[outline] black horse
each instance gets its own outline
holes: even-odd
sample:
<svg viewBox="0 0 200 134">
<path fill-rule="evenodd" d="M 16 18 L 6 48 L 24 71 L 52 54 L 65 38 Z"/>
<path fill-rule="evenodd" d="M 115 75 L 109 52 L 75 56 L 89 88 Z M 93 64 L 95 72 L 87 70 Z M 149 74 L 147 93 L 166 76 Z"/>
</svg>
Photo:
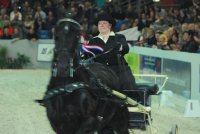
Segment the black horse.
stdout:
<svg viewBox="0 0 200 134">
<path fill-rule="evenodd" d="M 79 64 L 79 56 L 78 56 L 80 44 L 81 26 L 74 20 L 65 18 L 58 21 L 55 30 L 55 41 L 54 56 L 52 62 L 52 74 L 45 94 L 43 99 L 39 101 L 42 105 L 46 106 L 47 116 L 54 131 L 58 134 L 94 134 L 96 131 L 100 134 L 106 134 L 107 130 L 111 129 L 112 133 L 116 132 L 118 134 L 128 134 L 128 127 L 129 113 L 126 105 L 124 101 L 112 95 L 110 91 L 112 89 L 116 90 L 119 89 L 119 83 L 118 78 L 112 70 L 105 66 L 99 63 L 94 63 L 84 66 Z"/>
</svg>

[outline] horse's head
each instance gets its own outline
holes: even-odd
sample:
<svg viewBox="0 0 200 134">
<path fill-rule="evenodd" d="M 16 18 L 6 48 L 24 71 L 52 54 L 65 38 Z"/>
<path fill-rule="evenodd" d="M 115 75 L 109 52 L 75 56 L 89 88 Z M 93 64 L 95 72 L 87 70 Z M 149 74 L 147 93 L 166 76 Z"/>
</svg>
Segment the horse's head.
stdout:
<svg viewBox="0 0 200 134">
<path fill-rule="evenodd" d="M 64 50 L 62 49 L 66 49 L 69 51 L 67 52 L 73 53 L 77 47 L 77 46 L 79 43 L 80 36 L 81 30 L 81 25 L 79 23 L 72 19 L 66 18 L 64 19 L 62 19 L 58 21 L 55 27 L 55 35 L 54 40 L 55 38 L 56 49 L 60 49 Z"/>
<path fill-rule="evenodd" d="M 69 76 L 70 69 L 73 68 L 74 65 L 77 59 L 77 51 L 80 43 L 81 25 L 73 19 L 66 18 L 58 21 L 55 27 L 55 34 L 54 39 L 55 41 L 54 56 L 52 65 L 53 69 L 54 76 L 59 76 L 64 77 Z"/>
</svg>

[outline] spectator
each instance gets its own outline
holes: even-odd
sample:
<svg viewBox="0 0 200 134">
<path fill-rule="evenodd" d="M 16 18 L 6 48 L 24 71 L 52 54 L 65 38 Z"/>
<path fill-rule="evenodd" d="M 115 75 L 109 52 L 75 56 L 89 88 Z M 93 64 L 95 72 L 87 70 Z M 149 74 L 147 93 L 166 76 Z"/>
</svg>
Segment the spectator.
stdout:
<svg viewBox="0 0 200 134">
<path fill-rule="evenodd" d="M 146 41 L 147 37 L 147 32 L 148 28 L 143 28 L 141 34 L 141 36 L 140 34 L 137 41 L 138 41 L 136 45 L 139 46 L 145 46 L 147 43 L 147 39 Z"/>
<path fill-rule="evenodd" d="M 4 23 L 3 30 L 3 34 L 1 38 L 4 39 L 11 39 L 11 37 L 13 34 L 13 27 L 10 22 L 9 19 L 10 18 L 5 18 Z"/>
<path fill-rule="evenodd" d="M 1 7 L 4 8 L 8 8 L 10 4 L 10 0 L 0 0 L 0 5 L 1 5 L 0 9 Z"/>
<path fill-rule="evenodd" d="M 34 15 L 33 10 L 31 7 L 29 1 L 31 0 L 27 1 L 29 0 L 25 1 L 21 8 L 22 8 L 21 11 L 23 17 L 24 17 L 28 15 Z M 25 18 L 23 18 L 23 19 L 24 19 Z"/>
<path fill-rule="evenodd" d="M 176 51 L 180 51 L 179 38 L 179 34 L 177 33 L 173 33 L 172 37 L 168 40 L 167 44 L 170 48 L 172 50 Z"/>
<path fill-rule="evenodd" d="M 42 31 L 45 30 L 43 31 L 47 30 L 47 26 L 46 28 L 47 24 L 46 26 L 46 21 L 41 18 L 37 18 L 34 22 L 34 31 L 38 36 L 36 37 L 41 38 L 43 38 L 41 34 L 41 30 Z M 45 36 L 45 38 L 46 38 L 46 37 Z"/>
<path fill-rule="evenodd" d="M 49 38 L 51 38 L 52 40 L 53 36 L 53 30 L 56 23 L 56 19 L 55 16 L 52 11 L 49 11 L 48 14 L 46 23 L 46 27 L 45 25 L 47 32 L 48 30 Z"/>
<path fill-rule="evenodd" d="M 188 26 L 188 32 L 190 30 L 194 32 L 195 30 L 195 23 L 189 23 Z"/>
<path fill-rule="evenodd" d="M 128 25 L 127 21 L 122 18 L 120 19 L 115 19 L 116 21 L 115 31 L 117 32 L 121 30 L 122 25 L 125 25 L 122 27 L 126 27 L 124 28 L 128 27 Z"/>
<path fill-rule="evenodd" d="M 167 44 L 168 40 L 167 35 L 163 34 L 162 33 L 159 37 L 158 41 L 157 42 L 157 46 L 159 49 L 166 50 L 170 50 L 170 48 Z"/>
<path fill-rule="evenodd" d="M 138 14 L 135 12 L 135 10 L 133 9 L 133 7 L 129 1 L 128 8 L 127 8 L 127 11 L 125 12 L 126 13 L 126 18 L 128 18 L 129 21 L 131 21 L 136 19 L 138 19 Z M 131 22 L 130 23 L 131 23 Z"/>
<path fill-rule="evenodd" d="M 0 38 L 3 39 L 11 39 L 11 36 L 9 27 L 4 27 L 4 32 L 2 37 Z"/>
<path fill-rule="evenodd" d="M 42 19 L 44 21 L 46 21 L 46 17 L 47 17 L 46 13 L 42 10 L 42 7 L 38 5 L 36 8 L 36 11 L 34 16 L 35 20 Z"/>
<path fill-rule="evenodd" d="M 34 28 L 30 28 L 28 31 L 27 35 L 26 36 L 27 39 L 31 41 L 36 41 L 38 38 L 37 34 L 35 33 Z"/>
<path fill-rule="evenodd" d="M 188 31 L 188 23 L 183 23 L 181 27 L 181 31 L 182 33 L 186 31 Z"/>
<path fill-rule="evenodd" d="M 155 32 L 152 28 L 148 28 L 147 33 L 147 45 L 148 47 L 152 47 L 153 45 L 157 45 L 157 41 L 155 36 Z"/>
<path fill-rule="evenodd" d="M 31 28 L 34 28 L 34 19 L 32 15 L 26 15 L 24 20 L 22 28 L 23 30 L 24 37 L 26 38 L 27 33 L 28 33 Z"/>
<path fill-rule="evenodd" d="M 168 27 L 168 22 L 165 20 L 166 16 L 166 12 L 164 11 L 162 12 L 156 12 L 156 19 L 154 23 L 153 22 L 153 26 L 157 31 L 157 29 L 161 29 L 166 30 Z"/>
<path fill-rule="evenodd" d="M 138 26 L 139 22 L 138 18 L 137 18 L 133 20 L 132 27 L 137 27 L 137 31 L 138 30 Z"/>
<path fill-rule="evenodd" d="M 104 7 L 105 5 L 105 1 L 103 0 L 94 0 L 94 4 L 96 8 L 100 8 L 100 9 Z"/>
<path fill-rule="evenodd" d="M 143 28 L 151 26 L 150 25 L 150 23 L 147 19 L 147 17 L 145 13 L 142 13 L 139 19 L 138 30 L 141 31 L 142 31 Z"/>
<path fill-rule="evenodd" d="M 10 16 L 10 20 L 13 26 L 21 26 L 22 24 L 22 15 L 17 6 L 15 6 L 13 10 L 12 12 L 11 10 Z"/>
<path fill-rule="evenodd" d="M 9 17 L 7 13 L 7 9 L 6 8 L 2 8 L 1 10 L 0 8 L 0 27 L 1 29 L 4 25 L 4 21 L 5 19 L 9 19 Z"/>
<path fill-rule="evenodd" d="M 151 23 L 155 22 L 155 12 L 153 8 L 151 7 L 149 10 L 149 16 L 148 21 Z"/>
<path fill-rule="evenodd" d="M 198 44 L 194 39 L 194 35 L 193 31 L 186 31 L 183 33 L 182 42 L 181 40 L 182 46 L 181 51 L 186 52 L 196 53 L 198 49 L 199 45 Z"/>
<path fill-rule="evenodd" d="M 76 5 L 70 8 L 71 18 L 75 20 L 81 24 L 83 23 L 84 18 L 84 14 L 85 10 L 84 9 L 84 5 L 82 4 L 78 4 L 80 5 Z"/>
<path fill-rule="evenodd" d="M 66 16 L 67 11 L 64 3 L 65 3 L 64 0 L 59 0 L 58 2 L 57 0 L 55 11 L 56 9 L 56 17 L 58 21 L 60 19 L 64 17 L 62 16 Z"/>
<path fill-rule="evenodd" d="M 51 0 L 46 0 L 46 4 L 44 6 L 44 11 L 47 15 L 50 11 L 53 13 L 57 12 L 55 10 L 55 6 L 54 8 L 53 4 Z"/>
<path fill-rule="evenodd" d="M 156 41 L 158 42 L 160 35 L 164 34 L 163 33 L 161 30 L 157 30 L 155 34 Z"/>
<path fill-rule="evenodd" d="M 120 31 L 122 31 L 127 29 L 128 27 L 128 25 L 124 23 L 121 25 L 119 32 Z"/>
<path fill-rule="evenodd" d="M 20 12 L 18 7 L 16 5 L 13 9 L 13 11 L 11 11 L 10 16 L 10 21 L 12 22 L 14 20 L 22 21 L 22 16 L 21 12 Z"/>
<path fill-rule="evenodd" d="M 2 28 L 4 27 L 0 28 L 0 39 L 2 39 L 4 32 L 4 28 Z"/>
<path fill-rule="evenodd" d="M 87 25 L 86 33 L 89 34 L 93 33 L 92 32 L 92 29 L 94 26 L 93 27 L 94 23 L 95 18 L 96 20 L 97 14 L 97 10 L 94 8 L 92 6 L 90 1 L 86 1 L 85 4 L 85 20 L 84 20 Z"/>
<path fill-rule="evenodd" d="M 14 27 L 14 32 L 12 36 L 11 37 L 12 40 L 10 41 L 13 43 L 21 39 L 23 39 L 23 35 L 22 30 L 20 27 Z"/>
</svg>

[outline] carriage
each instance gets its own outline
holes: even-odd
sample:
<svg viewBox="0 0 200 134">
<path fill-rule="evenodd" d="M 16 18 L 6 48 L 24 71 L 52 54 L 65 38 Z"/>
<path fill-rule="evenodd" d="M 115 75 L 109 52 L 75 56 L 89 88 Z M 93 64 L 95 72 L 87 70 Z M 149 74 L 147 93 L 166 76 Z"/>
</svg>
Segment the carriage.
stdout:
<svg viewBox="0 0 200 134">
<path fill-rule="evenodd" d="M 163 93 L 162 92 L 162 91 L 168 79 L 167 75 L 149 74 L 134 74 L 134 75 L 138 80 L 139 78 L 138 83 L 139 86 L 138 91 L 141 92 L 142 96 L 141 98 L 137 98 L 136 101 L 138 102 L 132 102 L 133 106 L 129 106 L 129 113 L 134 115 L 129 119 L 129 124 L 130 134 L 135 134 L 134 130 L 138 129 L 144 131 L 148 134 L 158 134 L 162 132 L 157 131 L 160 129 L 153 127 L 153 126 L 151 114 L 151 99 L 152 95 L 156 95 L 157 96 Z M 176 124 L 172 125 L 170 132 L 168 133 L 170 134 L 178 134 L 178 127 Z M 151 88 L 158 89 L 153 91 L 157 91 L 155 92 L 150 92 L 148 93 L 149 90 L 153 90 Z M 134 91 L 127 91 L 131 96 L 131 92 L 136 92 Z M 136 103 L 135 105 L 133 104 Z"/>
<path fill-rule="evenodd" d="M 59 134 L 94 134 L 96 131 L 100 134 L 105 134 L 105 130 L 112 128 L 113 133 L 122 134 L 129 134 L 128 128 L 133 134 L 132 127 L 134 130 L 135 124 L 141 128 L 146 128 L 147 124 L 150 126 L 150 134 L 153 134 L 151 119 L 150 96 L 160 93 L 167 79 L 165 79 L 163 86 L 159 89 L 156 84 L 150 85 L 143 84 L 139 85 L 138 89 L 143 97 L 137 98 L 132 97 L 131 94 L 135 94 L 131 91 L 124 91 L 129 92 L 130 96 L 126 96 L 125 94 L 120 92 L 117 77 L 113 72 L 113 71 L 102 65 L 97 63 L 91 64 L 84 66 L 79 66 L 79 57 L 77 56 L 81 31 L 81 25 L 73 19 L 65 18 L 58 21 L 55 30 L 55 41 L 54 56 L 52 62 L 52 71 L 50 80 L 45 94 L 42 100 L 37 100 L 41 105 L 46 106 L 47 116 L 54 131 Z M 143 122 L 135 123 L 134 119 L 128 118 L 131 113 L 141 113 L 144 118 Z M 176 134 L 178 128 L 175 128 L 175 132 L 171 134 Z M 111 79 L 115 79 L 115 81 L 110 81 Z"/>
</svg>

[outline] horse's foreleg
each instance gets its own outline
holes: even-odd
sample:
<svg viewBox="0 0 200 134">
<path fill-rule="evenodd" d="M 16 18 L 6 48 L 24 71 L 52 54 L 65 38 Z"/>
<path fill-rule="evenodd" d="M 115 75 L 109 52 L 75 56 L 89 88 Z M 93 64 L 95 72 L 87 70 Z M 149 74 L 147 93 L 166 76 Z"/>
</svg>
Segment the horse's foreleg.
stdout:
<svg viewBox="0 0 200 134">
<path fill-rule="evenodd" d="M 114 134 L 114 132 L 113 128 L 109 127 L 107 127 L 103 128 L 100 132 L 99 130 L 98 134 Z"/>
<path fill-rule="evenodd" d="M 97 131 L 98 126 L 97 123 L 98 125 L 96 118 L 92 117 L 87 117 L 89 118 L 85 118 L 85 119 L 81 121 L 81 126 L 80 127 L 75 134 L 95 134 L 96 130 Z"/>
<path fill-rule="evenodd" d="M 124 106 L 122 105 L 120 106 L 119 106 L 115 112 L 115 113 L 112 119 L 108 124 L 110 125 L 110 129 L 111 127 L 113 131 L 115 131 L 115 132 L 115 134 L 125 134 L 129 134 L 128 127 L 129 116 L 129 112 L 125 104 Z M 114 132 L 112 132 L 111 134 L 112 134 L 114 134 Z M 102 134 L 104 134 L 103 132 Z"/>
</svg>

